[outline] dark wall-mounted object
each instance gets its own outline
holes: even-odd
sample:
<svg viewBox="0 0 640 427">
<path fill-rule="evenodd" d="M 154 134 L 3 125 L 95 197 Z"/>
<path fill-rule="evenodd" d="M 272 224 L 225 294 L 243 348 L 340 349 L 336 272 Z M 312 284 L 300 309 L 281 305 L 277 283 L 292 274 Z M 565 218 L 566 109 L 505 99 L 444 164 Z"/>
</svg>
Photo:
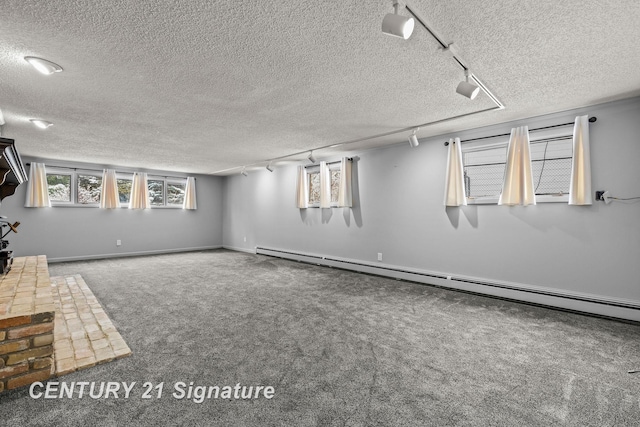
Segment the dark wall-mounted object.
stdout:
<svg viewBox="0 0 640 427">
<path fill-rule="evenodd" d="M 0 201 L 9 196 L 14 194 L 17 187 L 28 179 L 25 168 L 19 153 L 15 147 L 14 140 L 0 137 Z"/>
</svg>

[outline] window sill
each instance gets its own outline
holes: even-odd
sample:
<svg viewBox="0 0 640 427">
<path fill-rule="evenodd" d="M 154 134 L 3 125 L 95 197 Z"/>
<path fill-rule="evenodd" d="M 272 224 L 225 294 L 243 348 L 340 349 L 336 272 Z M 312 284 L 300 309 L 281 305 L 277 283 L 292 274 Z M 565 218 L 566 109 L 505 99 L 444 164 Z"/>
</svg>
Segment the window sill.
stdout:
<svg viewBox="0 0 640 427">
<path fill-rule="evenodd" d="M 96 208 L 100 208 L 100 204 L 78 204 L 52 203 L 51 207 L 54 208 Z M 182 210 L 183 209 L 181 205 L 177 205 L 173 206 L 152 206 L 148 209 L 154 209 L 152 210 L 158 209 L 162 210 L 163 209 L 178 209 Z M 112 209 L 129 209 L 128 205 L 124 206 L 117 208 L 109 208 Z"/>
</svg>

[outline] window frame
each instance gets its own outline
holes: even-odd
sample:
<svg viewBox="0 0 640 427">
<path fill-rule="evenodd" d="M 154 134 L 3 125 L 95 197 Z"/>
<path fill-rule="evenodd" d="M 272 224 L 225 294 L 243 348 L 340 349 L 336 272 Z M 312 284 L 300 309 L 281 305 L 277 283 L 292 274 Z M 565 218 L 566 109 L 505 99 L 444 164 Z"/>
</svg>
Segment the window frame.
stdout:
<svg viewBox="0 0 640 427">
<path fill-rule="evenodd" d="M 311 184 L 311 175 L 320 173 L 320 165 L 314 165 L 310 166 L 306 166 L 307 182 L 310 187 Z M 341 162 L 332 162 L 328 164 L 330 173 L 337 170 L 342 174 L 341 167 Z M 311 191 L 308 191 L 307 200 L 307 208 L 320 208 L 320 202 L 315 203 L 311 203 L 310 196 L 311 198 Z M 338 200 L 334 201 L 332 200 L 330 204 L 330 208 L 335 208 L 339 207 Z M 331 199 L 333 199 L 333 192 L 331 195 Z M 338 199 L 340 195 L 337 195 L 336 199 Z"/>
<path fill-rule="evenodd" d="M 504 147 L 505 151 L 508 149 L 509 139 L 501 140 L 497 142 L 471 143 L 462 144 L 463 170 L 465 169 L 464 157 L 465 153 L 476 151 L 480 151 L 493 148 L 499 148 Z M 569 192 L 555 195 L 553 194 L 535 195 L 536 203 L 569 203 Z M 555 139 L 559 140 L 564 139 L 572 139 L 573 133 L 561 132 L 555 132 L 547 132 L 543 135 L 537 135 L 536 139 L 530 138 L 530 143 L 533 144 Z M 467 205 L 495 205 L 499 202 L 500 194 L 493 196 L 469 197 L 466 196 Z M 554 160 L 546 158 L 545 160 Z M 553 144 L 553 141 L 548 142 Z"/>
<path fill-rule="evenodd" d="M 117 171 L 116 176 L 116 182 L 119 180 L 127 180 L 131 182 L 132 184 L 133 180 L 133 173 L 130 174 L 126 173 L 118 173 Z M 120 201 L 120 207 L 123 208 L 128 208 L 130 203 L 131 197 L 131 190 L 130 188 L 129 197 L 129 202 L 124 202 Z M 118 194 L 118 199 L 120 196 L 120 194 Z"/>
<path fill-rule="evenodd" d="M 96 176 L 102 179 L 102 170 L 80 168 L 75 168 L 50 166 L 46 166 L 46 175 L 57 175 L 70 176 L 70 201 L 51 201 L 51 207 L 58 207 L 89 208 L 100 208 L 100 202 L 94 203 L 78 203 L 78 175 Z M 150 205 L 150 209 L 182 209 L 184 204 L 169 204 L 167 198 L 167 187 L 169 183 L 179 184 L 183 185 L 186 192 L 187 177 L 182 178 L 176 177 L 170 177 L 159 175 L 148 175 L 148 181 L 162 181 L 163 201 L 163 205 Z M 124 180 L 133 181 L 134 172 L 116 172 L 116 180 Z M 129 202 L 120 202 L 120 208 L 129 208 Z"/>
<path fill-rule="evenodd" d="M 149 204 L 150 208 L 166 208 L 172 206 L 167 206 L 166 201 L 166 178 L 161 176 L 153 175 L 148 175 L 147 180 L 147 188 L 149 191 L 149 182 L 154 181 L 162 181 L 162 204 L 157 204 L 155 205 L 151 203 L 151 200 L 149 200 Z"/>
<path fill-rule="evenodd" d="M 173 178 L 168 178 L 168 176 L 165 180 L 164 189 L 165 187 L 165 206 L 171 208 L 182 208 L 184 205 L 184 199 L 186 196 L 187 183 L 187 179 L 182 180 Z M 169 195 L 168 186 L 171 184 L 180 184 L 184 189 L 185 194 L 184 194 L 182 203 L 178 204 L 169 203 Z"/>
<path fill-rule="evenodd" d="M 74 193 L 75 199 L 75 206 L 98 207 L 100 206 L 100 201 L 93 203 L 80 203 L 78 195 L 79 175 L 88 176 L 92 176 L 100 178 L 101 182 L 100 188 L 102 188 L 102 173 L 99 173 L 96 171 L 88 169 L 74 169 L 75 181 Z"/>
<path fill-rule="evenodd" d="M 55 175 L 70 176 L 70 186 L 69 190 L 70 194 L 70 200 L 66 201 L 50 200 L 51 206 L 74 206 L 76 203 L 76 193 L 75 189 L 76 181 L 76 171 L 63 168 L 46 167 L 46 171 L 47 179 L 49 175 Z"/>
</svg>

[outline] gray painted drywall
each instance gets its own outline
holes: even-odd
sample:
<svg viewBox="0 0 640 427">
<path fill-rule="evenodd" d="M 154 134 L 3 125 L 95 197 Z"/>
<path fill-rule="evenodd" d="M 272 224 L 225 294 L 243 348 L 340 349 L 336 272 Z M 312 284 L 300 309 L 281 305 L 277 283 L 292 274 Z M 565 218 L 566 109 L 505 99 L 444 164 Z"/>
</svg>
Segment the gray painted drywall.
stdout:
<svg viewBox="0 0 640 427">
<path fill-rule="evenodd" d="M 254 171 L 247 176 L 227 176 L 223 186 L 223 240 L 225 247 L 247 250 L 259 246 L 375 262 L 380 251 L 385 264 L 543 287 L 551 290 L 577 292 L 640 302 L 640 202 L 605 204 L 597 201 L 591 206 L 569 206 L 564 203 L 548 203 L 525 207 L 481 205 L 445 209 L 443 205 L 444 177 L 447 152 L 442 143 L 452 135 L 463 139 L 509 132 L 512 126 L 527 125 L 531 128 L 573 121 L 576 115 L 587 114 L 598 117 L 598 121 L 590 126 L 593 190 L 608 190 L 617 197 L 640 196 L 638 169 L 640 158 L 640 98 L 633 99 L 422 140 L 419 147 L 411 149 L 408 143 L 359 153 L 354 164 L 354 209 L 298 209 L 294 207 L 295 166 L 277 166 L 274 172 Z"/>
<path fill-rule="evenodd" d="M 17 234 L 10 233 L 7 238 L 10 242 L 9 249 L 14 250 L 14 256 L 47 255 L 49 261 L 61 261 L 71 259 L 98 258 L 113 256 L 177 251 L 201 248 L 219 247 L 222 243 L 222 214 L 221 199 L 223 178 L 208 176 L 196 176 L 197 210 L 167 209 L 134 210 L 124 209 L 101 209 L 94 207 L 72 207 L 24 208 L 26 184 L 21 185 L 13 196 L 4 199 L 0 207 L 0 214 L 7 216 L 9 221 L 21 221 Z M 122 246 L 116 246 L 116 239 L 122 240 Z"/>
</svg>

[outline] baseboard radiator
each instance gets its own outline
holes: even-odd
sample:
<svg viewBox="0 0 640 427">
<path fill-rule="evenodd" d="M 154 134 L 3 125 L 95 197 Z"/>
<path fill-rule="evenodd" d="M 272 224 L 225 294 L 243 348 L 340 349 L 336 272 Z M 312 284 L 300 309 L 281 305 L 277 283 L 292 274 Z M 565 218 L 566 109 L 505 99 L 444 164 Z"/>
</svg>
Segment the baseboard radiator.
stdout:
<svg viewBox="0 0 640 427">
<path fill-rule="evenodd" d="M 360 272 L 453 289 L 553 308 L 611 318 L 640 322 L 640 302 L 589 294 L 571 292 L 524 284 L 489 280 L 458 275 L 435 272 L 380 263 L 371 263 L 357 260 L 271 248 L 257 246 L 255 253 L 302 262 Z"/>
</svg>

